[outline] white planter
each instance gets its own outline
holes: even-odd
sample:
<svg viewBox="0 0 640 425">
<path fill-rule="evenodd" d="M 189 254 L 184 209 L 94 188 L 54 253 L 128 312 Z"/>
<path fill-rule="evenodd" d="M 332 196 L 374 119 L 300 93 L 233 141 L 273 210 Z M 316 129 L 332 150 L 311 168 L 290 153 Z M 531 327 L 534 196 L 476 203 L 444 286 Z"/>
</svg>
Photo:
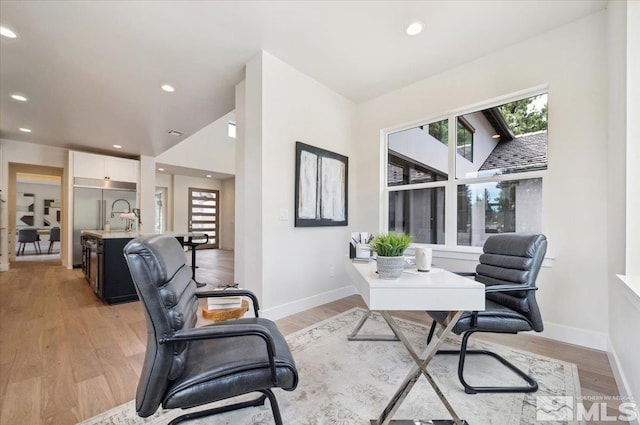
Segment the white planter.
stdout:
<svg viewBox="0 0 640 425">
<path fill-rule="evenodd" d="M 387 257 L 377 255 L 377 269 L 379 278 L 383 279 L 387 279 L 391 280 L 400 278 L 404 268 L 404 256 Z"/>
</svg>

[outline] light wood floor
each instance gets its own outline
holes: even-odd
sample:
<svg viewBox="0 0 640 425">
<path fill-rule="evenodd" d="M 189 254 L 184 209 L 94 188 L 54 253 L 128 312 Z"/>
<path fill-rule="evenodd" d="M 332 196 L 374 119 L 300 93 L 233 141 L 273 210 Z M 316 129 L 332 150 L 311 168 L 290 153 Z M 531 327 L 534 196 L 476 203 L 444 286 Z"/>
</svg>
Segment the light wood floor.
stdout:
<svg viewBox="0 0 640 425">
<path fill-rule="evenodd" d="M 79 270 L 68 270 L 52 262 L 18 262 L 11 264 L 11 271 L 0 273 L 0 424 L 49 424 L 58 425 L 73 424 L 133 399 L 144 356 L 146 335 L 145 321 L 138 302 L 107 306 L 95 297 Z M 618 396 L 617 388 L 605 353 L 527 335 L 485 337 L 495 342 L 578 364 L 583 396 Z M 364 303 L 359 296 L 351 296 L 277 321 L 279 328 L 287 334 Z M 198 250 L 197 280 L 216 284 L 233 281 L 233 256 L 231 252 L 218 250 Z M 430 323 L 425 313 L 407 312 L 397 316 L 425 323 Z M 611 402 L 610 414 L 617 415 L 617 402 Z"/>
</svg>

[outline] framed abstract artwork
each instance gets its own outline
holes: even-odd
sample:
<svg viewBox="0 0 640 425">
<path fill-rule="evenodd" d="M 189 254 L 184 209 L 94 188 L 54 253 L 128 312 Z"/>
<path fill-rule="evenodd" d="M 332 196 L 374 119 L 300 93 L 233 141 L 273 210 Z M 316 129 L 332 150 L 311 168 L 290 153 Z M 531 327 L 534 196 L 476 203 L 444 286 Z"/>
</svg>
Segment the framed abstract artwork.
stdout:
<svg viewBox="0 0 640 425">
<path fill-rule="evenodd" d="M 342 226 L 348 226 L 348 157 L 296 141 L 295 192 L 295 227 Z"/>
<path fill-rule="evenodd" d="M 16 198 L 16 225 L 19 227 L 30 227 L 35 225 L 35 195 L 31 193 L 18 192 Z"/>
</svg>

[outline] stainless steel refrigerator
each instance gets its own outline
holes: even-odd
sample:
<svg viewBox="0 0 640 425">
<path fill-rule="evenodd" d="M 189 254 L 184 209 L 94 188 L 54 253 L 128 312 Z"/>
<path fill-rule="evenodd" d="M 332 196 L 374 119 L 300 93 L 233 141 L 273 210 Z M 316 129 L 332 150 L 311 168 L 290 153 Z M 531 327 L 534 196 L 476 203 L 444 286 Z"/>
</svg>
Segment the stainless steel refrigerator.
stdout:
<svg viewBox="0 0 640 425">
<path fill-rule="evenodd" d="M 134 183 L 82 178 L 74 178 L 73 206 L 73 267 L 81 267 L 82 261 L 81 230 L 103 230 L 106 222 L 108 221 L 112 232 L 125 231 L 126 221 L 120 219 L 120 214 L 126 210 L 130 213 L 136 206 L 136 184 Z"/>
</svg>

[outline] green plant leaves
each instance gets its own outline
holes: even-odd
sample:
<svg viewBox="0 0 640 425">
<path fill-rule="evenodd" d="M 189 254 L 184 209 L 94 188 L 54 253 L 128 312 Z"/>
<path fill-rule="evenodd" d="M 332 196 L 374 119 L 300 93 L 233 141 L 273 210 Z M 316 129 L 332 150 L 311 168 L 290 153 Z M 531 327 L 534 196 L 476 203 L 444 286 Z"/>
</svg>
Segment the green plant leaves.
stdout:
<svg viewBox="0 0 640 425">
<path fill-rule="evenodd" d="M 411 236 L 405 233 L 388 233 L 378 235 L 373 238 L 370 243 L 370 248 L 381 256 L 402 256 L 405 250 L 410 244 L 412 240 Z"/>
</svg>

